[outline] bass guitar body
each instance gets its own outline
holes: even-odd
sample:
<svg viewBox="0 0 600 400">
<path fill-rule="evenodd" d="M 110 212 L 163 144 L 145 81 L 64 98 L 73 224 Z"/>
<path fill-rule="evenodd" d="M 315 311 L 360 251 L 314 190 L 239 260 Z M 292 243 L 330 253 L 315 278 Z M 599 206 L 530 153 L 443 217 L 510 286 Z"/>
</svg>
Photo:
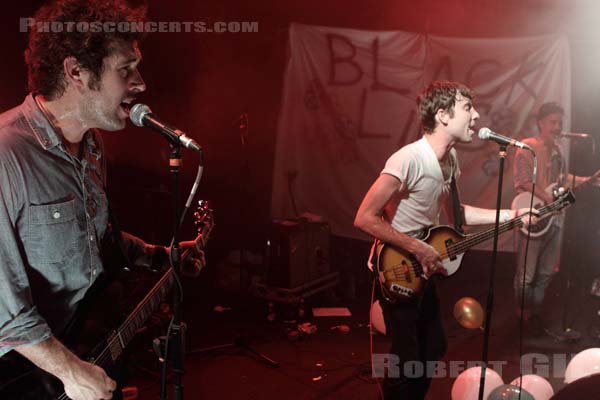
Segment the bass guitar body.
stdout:
<svg viewBox="0 0 600 400">
<path fill-rule="evenodd" d="M 380 243 L 377 248 L 377 264 L 379 279 L 383 295 L 389 300 L 404 299 L 409 299 L 419 295 L 423 289 L 426 279 L 420 264 L 412 254 L 384 243 Z M 459 269 L 464 253 L 457 253 L 452 249 L 451 245 L 463 240 L 466 236 L 447 226 L 438 226 L 430 229 L 424 241 L 436 249 L 442 256 L 442 263 L 448 275 L 452 275 Z"/>
</svg>

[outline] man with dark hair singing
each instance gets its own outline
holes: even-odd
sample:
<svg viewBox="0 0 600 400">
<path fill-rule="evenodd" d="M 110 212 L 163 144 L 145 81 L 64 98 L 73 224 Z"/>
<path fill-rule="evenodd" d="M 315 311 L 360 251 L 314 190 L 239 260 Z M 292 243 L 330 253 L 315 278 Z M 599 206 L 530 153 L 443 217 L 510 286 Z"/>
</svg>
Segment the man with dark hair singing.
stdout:
<svg viewBox="0 0 600 400">
<path fill-rule="evenodd" d="M 525 265 L 526 236 L 520 232 L 516 234 L 518 243 L 517 268 L 514 279 L 515 298 L 518 304 L 524 303 L 524 310 L 518 308 L 517 312 L 520 316 L 522 310 L 528 333 L 534 336 L 541 336 L 544 330 L 541 312 L 546 290 L 554 274 L 558 269 L 561 239 L 561 232 L 564 221 L 564 212 L 557 212 L 547 223 L 547 229 L 542 229 L 536 237 L 530 237 L 527 253 L 527 261 Z M 524 139 L 523 142 L 532 147 L 537 157 L 539 166 L 534 196 L 538 198 L 540 203 L 549 204 L 554 200 L 551 188 L 556 186 L 570 188 L 575 177 L 575 186 L 579 186 L 592 178 L 575 176 L 567 173 L 565 158 L 558 140 L 563 128 L 564 109 L 558 103 L 549 102 L 541 105 L 536 118 L 539 135 Z M 513 173 L 515 189 L 518 193 L 530 192 L 532 183 L 533 159 L 530 152 L 519 149 L 516 153 Z M 531 198 L 528 194 L 523 198 L 528 204 Z"/>
<path fill-rule="evenodd" d="M 21 105 L 0 115 L 0 299 L 0 357 L 13 350 L 61 380 L 66 394 L 74 400 L 111 399 L 116 386 L 103 369 L 80 359 L 57 339 L 75 313 L 83 298 L 105 268 L 101 259 L 101 243 L 111 237 L 106 189 L 106 157 L 98 129 L 115 132 L 124 128 L 128 117 L 127 107 L 146 87 L 138 70 L 141 54 L 138 45 L 140 34 L 133 32 L 71 29 L 37 30 L 35 24 L 31 29 L 26 57 L 30 92 Z M 146 10 L 130 8 L 123 0 L 58 0 L 40 9 L 35 16 L 36 22 L 84 23 L 142 21 Z M 122 233 L 125 254 L 133 264 L 146 266 L 167 261 L 165 247 L 149 245 L 131 235 Z M 201 250 L 191 242 L 184 242 L 181 246 L 193 249 L 197 260 L 202 259 Z"/>
<path fill-rule="evenodd" d="M 368 191 L 359 208 L 355 220 L 355 225 L 380 241 L 413 254 L 427 276 L 444 270 L 439 252 L 423 240 L 428 228 L 439 224 L 440 210 L 445 207 L 447 214 L 452 217 L 451 181 L 460 175 L 455 144 L 471 142 L 475 123 L 479 116 L 473 104 L 471 91 L 462 84 L 437 80 L 427 87 L 417 100 L 423 131 L 422 139 L 405 146 L 391 155 L 380 175 Z M 424 398 L 431 382 L 427 375 L 415 378 L 403 376 L 405 362 L 437 361 L 445 354 L 446 342 L 441 321 L 438 294 L 433 280 L 428 280 L 422 296 L 394 303 L 381 299 L 387 333 L 391 340 L 391 353 L 399 357 L 400 377 L 386 377 L 383 387 L 384 399 L 412 400 Z M 467 225 L 490 224 L 495 221 L 496 210 L 461 205 L 462 218 Z M 517 210 L 501 210 L 503 221 L 528 213 L 527 209 Z M 526 216 L 522 219 L 528 224 L 530 218 Z"/>
</svg>

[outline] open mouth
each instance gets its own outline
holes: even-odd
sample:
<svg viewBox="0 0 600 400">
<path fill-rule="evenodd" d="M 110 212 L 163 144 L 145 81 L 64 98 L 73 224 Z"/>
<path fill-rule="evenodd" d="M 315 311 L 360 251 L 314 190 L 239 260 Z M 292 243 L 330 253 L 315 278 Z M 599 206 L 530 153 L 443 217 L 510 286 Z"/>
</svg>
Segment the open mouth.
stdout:
<svg viewBox="0 0 600 400">
<path fill-rule="evenodd" d="M 132 104 L 133 103 L 135 99 L 133 98 L 128 98 L 130 99 L 126 99 L 120 103 L 120 107 L 126 115 L 129 115 Z"/>
<path fill-rule="evenodd" d="M 129 114 L 131 106 L 130 102 L 127 102 L 125 101 L 120 103 L 120 106 L 126 114 Z"/>
</svg>

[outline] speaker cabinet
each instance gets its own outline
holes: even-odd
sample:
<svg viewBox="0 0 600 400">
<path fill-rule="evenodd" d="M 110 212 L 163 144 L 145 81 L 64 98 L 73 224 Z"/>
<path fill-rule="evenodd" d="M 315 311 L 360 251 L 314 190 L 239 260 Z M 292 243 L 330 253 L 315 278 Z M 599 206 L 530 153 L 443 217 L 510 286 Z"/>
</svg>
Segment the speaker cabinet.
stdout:
<svg viewBox="0 0 600 400">
<path fill-rule="evenodd" d="M 331 271 L 330 262 L 330 226 L 326 223 L 318 223 L 301 220 L 277 220 L 272 223 L 266 251 L 267 261 L 266 281 L 269 286 L 288 288 L 296 288 L 307 284 L 326 275 Z"/>
</svg>

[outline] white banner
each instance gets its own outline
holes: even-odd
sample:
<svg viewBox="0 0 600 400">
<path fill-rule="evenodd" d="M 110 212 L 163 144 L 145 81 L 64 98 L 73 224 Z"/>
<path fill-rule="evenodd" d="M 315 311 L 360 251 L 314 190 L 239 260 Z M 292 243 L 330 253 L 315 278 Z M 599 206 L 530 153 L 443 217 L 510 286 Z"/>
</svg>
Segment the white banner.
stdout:
<svg viewBox="0 0 600 400">
<path fill-rule="evenodd" d="M 271 213 L 276 218 L 296 217 L 305 212 L 321 215 L 331 224 L 333 233 L 342 236 L 368 239 L 351 225 L 360 201 L 381 170 L 388 157 L 399 148 L 419 138 L 421 134 L 415 101 L 422 88 L 435 79 L 455 80 L 466 84 L 476 93 L 475 106 L 481 115 L 478 127 L 487 126 L 497 132 L 516 138 L 536 134 L 533 114 L 542 103 L 556 100 L 566 109 L 565 130 L 570 126 L 571 83 L 569 46 L 565 37 L 556 35 L 511 39 L 471 39 L 447 38 L 403 32 L 373 32 L 292 24 L 289 35 L 289 60 L 286 71 L 276 146 Z M 462 173 L 459 183 L 462 202 L 476 206 L 494 208 L 496 200 L 498 166 L 497 145 L 474 138 L 473 144 L 457 146 Z M 506 163 L 502 206 L 508 207 L 513 196 L 512 167 L 513 150 L 510 150 Z M 506 234 L 503 249 L 512 250 L 512 235 Z"/>
</svg>

